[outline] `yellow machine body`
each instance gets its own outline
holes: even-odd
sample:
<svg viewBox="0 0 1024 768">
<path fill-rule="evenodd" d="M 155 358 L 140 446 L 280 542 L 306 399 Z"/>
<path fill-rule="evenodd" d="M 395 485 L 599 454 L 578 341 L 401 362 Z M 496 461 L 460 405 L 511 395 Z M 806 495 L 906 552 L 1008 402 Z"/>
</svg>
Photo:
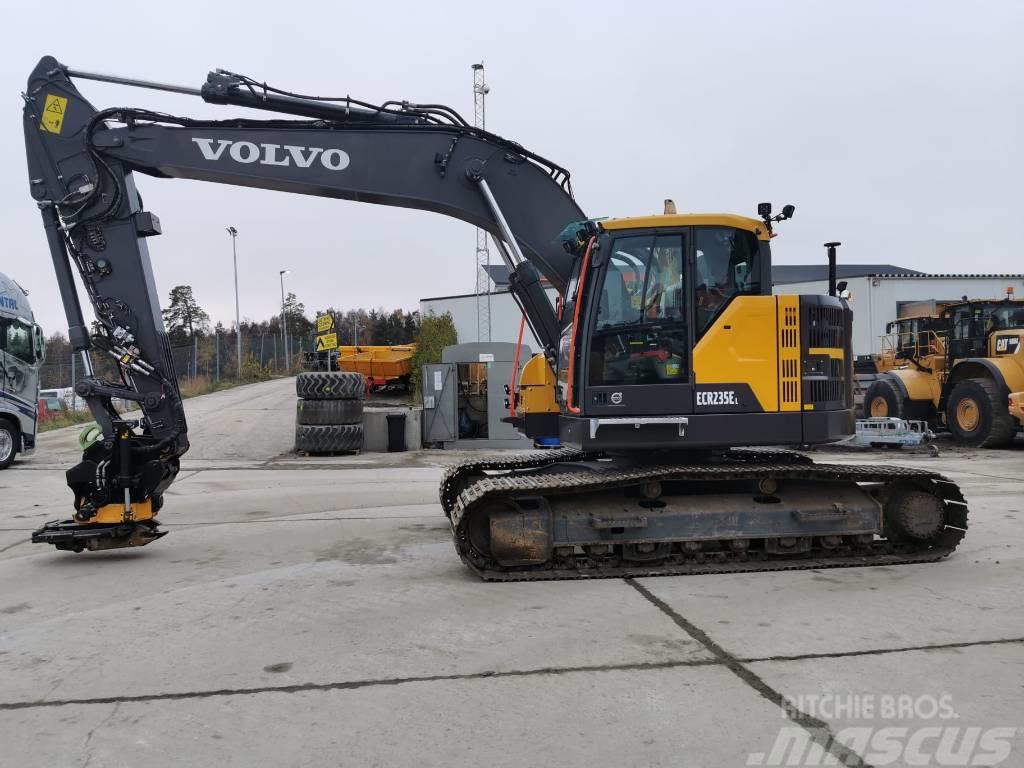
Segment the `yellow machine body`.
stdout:
<svg viewBox="0 0 1024 768">
<path fill-rule="evenodd" d="M 124 504 L 108 504 L 99 508 L 96 515 L 87 522 L 94 524 L 118 524 L 123 522 L 139 522 L 155 518 L 152 508 L 152 502 L 149 498 L 141 502 L 133 502 L 131 506 L 131 513 L 127 521 L 124 515 Z"/>
<path fill-rule="evenodd" d="M 694 348 L 693 359 L 695 384 L 728 384 L 742 382 L 748 385 L 763 411 L 796 411 L 801 409 L 800 369 L 799 296 L 744 296 L 735 298 L 714 322 Z M 843 359 L 844 349 L 827 349 L 828 354 Z"/>
<path fill-rule="evenodd" d="M 733 385 L 741 383 L 749 387 L 760 412 L 794 412 L 814 409 L 813 403 L 803 403 L 800 313 L 800 297 L 796 295 L 742 296 L 734 298 L 712 323 L 693 349 L 694 382 L 698 385 Z M 523 419 L 544 415 L 556 415 L 561 411 L 557 396 L 557 376 L 542 354 L 537 354 L 525 365 L 519 378 L 515 409 L 518 417 Z M 806 356 L 826 359 L 830 369 L 843 368 L 846 363 L 846 350 L 841 346 L 831 347 L 810 347 Z"/>
<path fill-rule="evenodd" d="M 982 365 L 985 372 L 1004 383 L 1011 393 L 1024 389 L 1024 330 L 1014 329 L 993 334 L 989 340 L 988 356 L 980 359 L 963 360 L 955 359 L 947 366 L 946 346 L 948 341 L 944 336 L 933 334 L 929 352 L 917 358 L 921 368 L 905 364 L 900 367 L 889 369 L 888 374 L 899 379 L 905 388 L 907 399 L 913 401 L 928 401 L 938 409 L 948 389 L 947 383 L 957 381 L 969 375 L 982 374 Z M 870 416 L 884 416 L 893 414 L 871 412 L 872 403 L 865 403 Z M 974 370 L 969 374 L 958 369 L 963 365 L 973 366 Z M 996 351 L 1000 349 L 1016 351 Z"/>
<path fill-rule="evenodd" d="M 559 413 L 559 406 L 556 399 L 556 379 L 555 375 L 543 354 L 534 354 L 524 367 L 519 379 L 519 387 L 516 407 L 516 411 L 522 415 Z"/>
<path fill-rule="evenodd" d="M 1019 426 L 1024 427 L 1024 391 L 1012 393 L 1008 398 L 1008 405 L 1010 415 L 1017 420 Z"/>
<path fill-rule="evenodd" d="M 601 230 L 616 230 L 683 227 L 696 226 L 729 227 L 750 231 L 760 240 L 769 242 L 771 235 L 763 221 L 740 215 L 724 213 L 686 213 L 682 214 L 664 214 L 606 219 L 600 221 Z"/>
</svg>

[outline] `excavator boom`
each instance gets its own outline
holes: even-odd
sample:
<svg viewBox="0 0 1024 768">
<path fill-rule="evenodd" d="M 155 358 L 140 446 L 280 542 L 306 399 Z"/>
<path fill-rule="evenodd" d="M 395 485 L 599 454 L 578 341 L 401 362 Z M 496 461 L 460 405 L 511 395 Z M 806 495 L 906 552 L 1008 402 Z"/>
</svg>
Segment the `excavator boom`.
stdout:
<svg viewBox="0 0 1024 768">
<path fill-rule="evenodd" d="M 159 218 L 144 209 L 135 184 L 134 172 L 427 210 L 464 220 L 491 233 L 509 267 L 512 291 L 549 359 L 555 356 L 560 331 L 541 278 L 563 292 L 572 271 L 572 256 L 563 249 L 558 236 L 568 223 L 586 218 L 572 198 L 568 172 L 514 143 L 468 125 L 452 110 L 435 105 L 336 103 L 255 90 L 250 78 L 214 72 L 200 90 L 80 73 L 79 77 L 192 93 L 214 103 L 230 104 L 300 116 L 305 119 L 203 121 L 129 108 L 97 111 L 79 92 L 67 68 L 45 56 L 31 74 L 24 97 L 24 126 L 31 196 L 39 205 L 75 352 L 82 354 L 85 374 L 76 385 L 104 434 L 67 475 L 75 497 L 76 519 L 49 541 L 82 544 L 78 523 L 92 523 L 90 530 L 105 540 L 145 542 L 153 533 L 152 520 L 188 446 L 187 429 L 146 240 L 161 233 Z M 108 383 L 93 374 L 90 352 L 106 353 L 117 359 L 122 380 Z M 87 327 L 78 299 L 74 272 L 79 274 L 96 314 L 94 327 Z M 144 417 L 137 424 L 124 420 L 111 404 L 112 397 L 138 403 Z"/>
</svg>

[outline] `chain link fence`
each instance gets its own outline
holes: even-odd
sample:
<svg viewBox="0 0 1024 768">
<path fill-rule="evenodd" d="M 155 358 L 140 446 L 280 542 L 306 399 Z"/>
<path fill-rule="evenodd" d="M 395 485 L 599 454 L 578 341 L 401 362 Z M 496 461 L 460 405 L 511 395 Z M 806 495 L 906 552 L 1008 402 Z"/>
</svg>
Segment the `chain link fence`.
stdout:
<svg viewBox="0 0 1024 768">
<path fill-rule="evenodd" d="M 291 335 L 288 340 L 288 354 L 286 359 L 284 339 L 280 333 L 242 334 L 242 364 L 239 370 L 237 354 L 237 338 L 234 332 L 217 332 L 201 337 L 197 336 L 191 344 L 172 346 L 172 356 L 179 383 L 184 384 L 200 378 L 212 382 L 242 378 L 255 379 L 301 370 L 302 353 L 311 349 L 311 339 Z M 40 389 L 73 390 L 74 384 L 83 374 L 82 359 L 65 344 L 60 350 L 50 349 L 40 369 Z M 116 381 L 118 377 L 115 361 L 93 350 L 91 357 L 96 375 Z M 288 357 L 292 365 L 286 365 Z"/>
<path fill-rule="evenodd" d="M 294 372 L 301 367 L 302 353 L 310 350 L 310 339 L 294 336 L 288 336 L 288 355 L 285 354 L 285 342 L 281 335 L 271 333 L 248 336 L 243 335 L 241 347 L 242 353 L 242 364 L 239 370 L 237 353 L 238 343 L 235 333 L 224 333 L 195 339 L 191 345 L 172 346 L 172 355 L 179 382 L 200 378 L 217 381 L 224 379 L 252 378 L 258 372 L 267 375 L 283 374 L 287 371 Z M 290 358 L 291 365 L 285 365 Z"/>
</svg>

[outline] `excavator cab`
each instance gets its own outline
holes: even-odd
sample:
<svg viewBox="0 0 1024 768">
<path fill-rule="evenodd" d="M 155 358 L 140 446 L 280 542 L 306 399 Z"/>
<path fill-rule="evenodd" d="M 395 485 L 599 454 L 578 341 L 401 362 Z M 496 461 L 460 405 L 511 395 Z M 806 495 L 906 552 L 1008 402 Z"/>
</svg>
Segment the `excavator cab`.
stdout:
<svg viewBox="0 0 1024 768">
<path fill-rule="evenodd" d="M 771 232 L 767 221 L 730 214 L 670 214 L 589 222 L 591 234 L 577 238 L 579 256 L 563 310 L 558 366 L 562 442 L 587 450 L 692 450 L 744 444 L 817 443 L 841 440 L 852 432 L 853 415 L 848 383 L 849 376 L 851 312 L 842 299 L 833 296 L 773 297 L 771 290 Z"/>
</svg>

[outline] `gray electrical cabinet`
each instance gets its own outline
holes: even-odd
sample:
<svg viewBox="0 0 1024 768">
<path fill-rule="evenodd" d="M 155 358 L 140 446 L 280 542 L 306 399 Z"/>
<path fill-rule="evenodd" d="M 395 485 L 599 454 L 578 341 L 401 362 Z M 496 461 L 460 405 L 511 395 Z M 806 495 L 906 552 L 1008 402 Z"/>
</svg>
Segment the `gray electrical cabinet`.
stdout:
<svg viewBox="0 0 1024 768">
<path fill-rule="evenodd" d="M 450 363 L 424 365 L 422 370 L 423 424 L 423 443 L 452 443 L 458 438 L 456 401 L 455 365 Z"/>
<path fill-rule="evenodd" d="M 501 342 L 482 342 L 448 346 L 442 352 L 442 363 L 423 366 L 423 443 L 441 444 L 446 448 L 529 448 L 532 443 L 511 425 L 501 420 L 507 416 L 505 387 L 513 382 L 513 367 L 515 363 L 516 344 Z M 520 348 L 516 379 L 532 354 L 527 346 Z"/>
</svg>

